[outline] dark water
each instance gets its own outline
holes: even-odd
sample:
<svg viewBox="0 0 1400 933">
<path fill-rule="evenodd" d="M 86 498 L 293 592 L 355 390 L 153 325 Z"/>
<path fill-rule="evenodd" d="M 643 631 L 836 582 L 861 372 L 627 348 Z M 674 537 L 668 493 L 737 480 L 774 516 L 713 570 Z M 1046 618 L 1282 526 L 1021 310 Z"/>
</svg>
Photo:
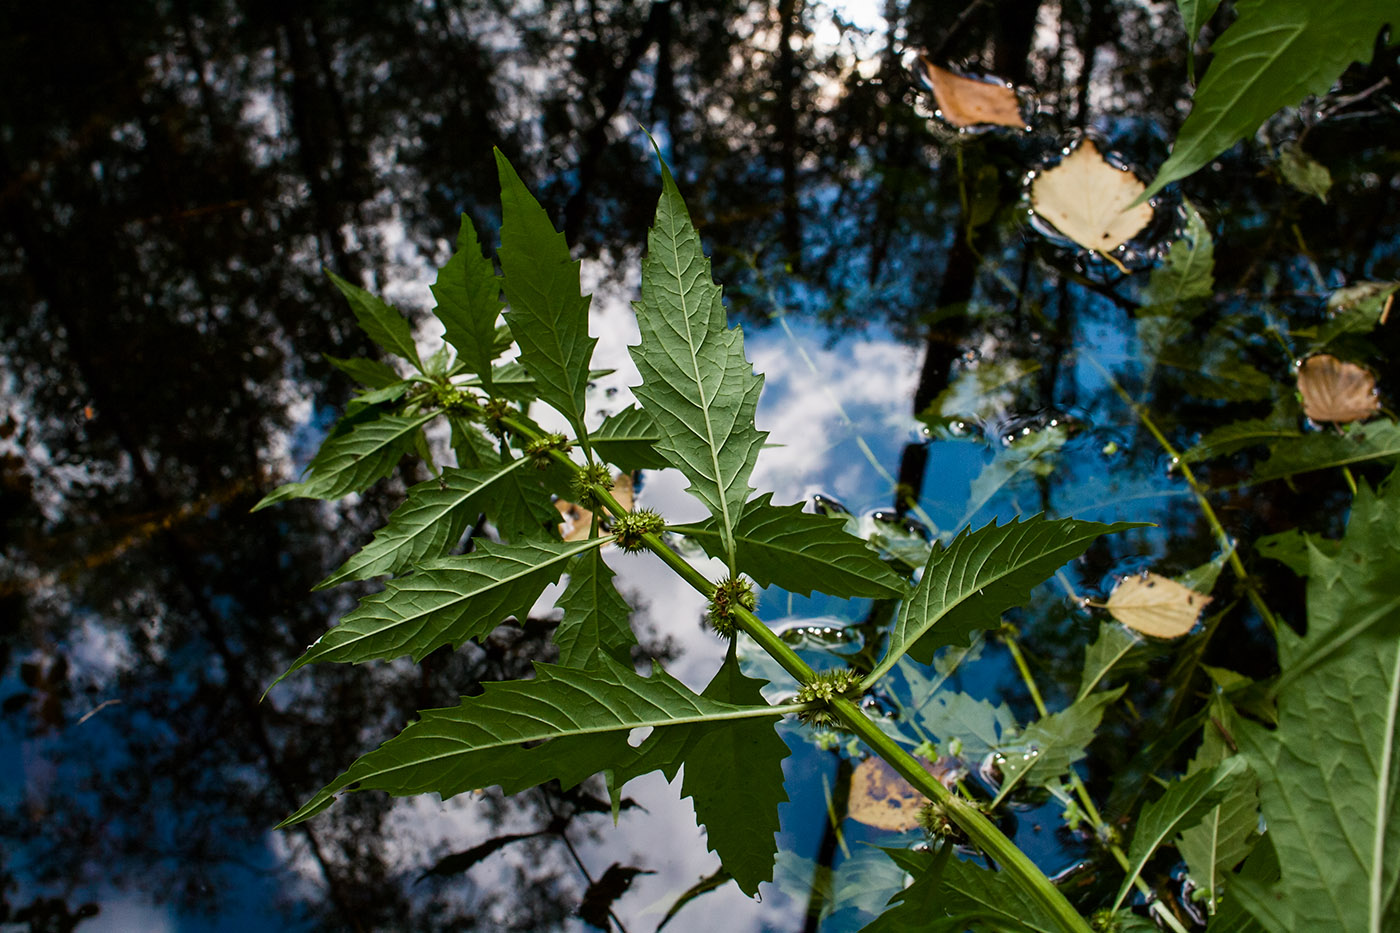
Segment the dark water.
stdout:
<svg viewBox="0 0 1400 933">
<path fill-rule="evenodd" d="M 363 542 L 425 468 L 413 463 L 360 499 L 337 505 L 297 502 L 249 516 L 248 508 L 308 457 L 352 386 L 320 358 L 373 352 L 319 272 L 322 266 L 385 291 L 422 316 L 431 274 L 465 210 L 485 230 L 498 222 L 491 146 L 505 150 L 595 269 L 598 295 L 624 298 L 654 202 L 655 174 L 639 124 L 659 137 L 771 388 L 762 415 L 789 446 L 765 453 L 765 480 L 783 502 L 822 491 L 861 513 L 917 514 L 933 535 L 1023 511 L 1158 522 L 1159 528 L 1094 548 L 1068 580 L 1094 597 L 1111 571 L 1189 569 L 1213 555 L 1214 540 L 1179 478 L 1088 357 L 1115 373 L 1180 447 L 1216 423 L 1265 414 L 1280 391 L 1201 394 L 1202 372 L 1241 359 L 1283 384 L 1291 361 L 1272 335 L 1321 321 L 1328 292 L 1347 283 L 1400 278 L 1397 69 L 1394 52 L 1346 75 L 1343 94 L 1390 82 L 1353 104 L 1281 117 L 1184 186 L 1215 234 L 1215 294 L 1198 342 L 1226 333 L 1223 362 L 1142 370 L 1131 316 L 1143 283 L 1031 231 L 1021 202 L 1024 173 L 1089 129 L 1146 177 L 1162 161 L 1183 112 L 1186 44 L 1171 3 L 1015 0 L 979 6 L 910 1 L 832 9 L 808 3 L 180 2 L 9 4 L 0 14 L 0 515 L 4 530 L 0 575 L 0 920 L 19 930 L 576 929 L 583 890 L 614 861 L 651 871 L 617 907 L 629 930 L 655 929 L 670 899 L 714 865 L 701 840 L 656 830 L 630 811 L 617 838 L 593 788 L 396 807 L 377 795 L 354 795 L 294 834 L 268 828 L 361 752 L 395 733 L 418 709 L 451 704 L 484 681 L 520 676 L 548 641 L 548 619 L 504 627 L 485 644 L 407 664 L 315 668 L 262 704 L 261 690 L 363 593 L 352 586 L 313 595 L 308 589 Z M 1032 131 L 961 136 L 927 120 L 901 59 L 913 49 L 1035 89 Z M 1229 533 L 1243 541 L 1291 526 L 1336 531 L 1349 501 L 1341 477 L 1242 488 L 1243 462 L 1228 458 L 1202 473 Z M 1142 655 L 1144 720 L 1112 722 L 1084 772 L 1098 799 L 1126 809 L 1134 788 L 1107 783 L 1144 749 L 1152 716 L 1185 718 L 1194 682 L 1166 649 Z M 783 841 L 797 859 L 844 860 L 826 818 L 826 788 L 841 796 L 842 756 L 795 737 Z M 1047 702 L 1064 702 L 1095 624 L 1052 587 L 1018 621 Z M 945 432 L 987 439 L 926 441 L 914 419 L 958 376 L 1000 359 L 1036 364 L 974 422 Z M 698 673 L 715 649 L 637 582 L 646 650 Z M 1270 645 L 1246 600 L 1235 599 L 1202 657 L 1253 674 L 1270 669 Z M 748 904 L 732 892 L 709 895 L 740 928 L 812 929 L 800 884 Z M 1277 146 L 1299 136 L 1336 179 L 1327 204 L 1287 187 L 1273 168 Z M 997 644 L 956 683 L 1029 715 L 1028 694 Z M 1085 856 L 1048 810 L 1022 813 L 1018 839 L 1052 872 Z M 879 607 L 767 595 L 765 617 L 860 624 Z M 1029 434 L 1062 448 L 1004 485 L 977 479 L 988 462 L 1016 466 L 1003 438 Z M 1299 586 L 1269 562 L 1249 564 L 1285 621 L 1300 623 Z M 469 871 L 420 877 L 441 858 L 503 835 L 548 831 L 513 841 Z M 1169 191 L 1140 247 L 1143 266 L 1175 235 L 1185 205 Z M 1395 322 L 1362 351 L 1394 399 Z M 716 916 L 702 899 L 667 929 L 708 929 Z M 701 869 L 665 869 L 683 843 Z M 654 479 L 653 502 L 680 502 L 663 477 Z M 847 822 L 850 847 L 880 835 Z"/>
</svg>

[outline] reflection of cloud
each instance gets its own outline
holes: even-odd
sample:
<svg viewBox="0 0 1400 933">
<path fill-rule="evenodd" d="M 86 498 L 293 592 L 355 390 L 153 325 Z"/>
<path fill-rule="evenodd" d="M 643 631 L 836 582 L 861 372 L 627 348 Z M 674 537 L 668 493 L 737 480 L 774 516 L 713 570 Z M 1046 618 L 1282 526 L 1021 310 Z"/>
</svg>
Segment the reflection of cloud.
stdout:
<svg viewBox="0 0 1400 933">
<path fill-rule="evenodd" d="M 83 933 L 131 933 L 136 930 L 145 933 L 163 933 L 177 929 L 174 919 L 166 909 L 132 899 L 102 898 L 100 911 L 95 917 L 80 924 Z"/>
</svg>

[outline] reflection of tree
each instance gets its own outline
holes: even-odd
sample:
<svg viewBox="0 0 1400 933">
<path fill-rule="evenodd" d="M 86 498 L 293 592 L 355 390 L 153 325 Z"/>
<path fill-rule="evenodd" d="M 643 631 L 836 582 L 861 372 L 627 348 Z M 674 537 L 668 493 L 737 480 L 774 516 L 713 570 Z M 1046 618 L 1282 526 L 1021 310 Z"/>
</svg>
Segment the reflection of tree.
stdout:
<svg viewBox="0 0 1400 933">
<path fill-rule="evenodd" d="M 1044 363 L 1016 400 L 1018 408 L 1083 405 L 1064 355 L 1080 322 L 1125 320 L 1126 283 L 1089 290 L 1070 260 L 1019 230 L 1020 175 L 1073 128 L 1099 124 L 1131 160 L 1159 160 L 1164 139 L 1135 126 L 1178 119 L 1184 41 L 1139 4 L 1104 0 L 967 4 L 964 17 L 926 0 L 886 3 L 884 28 L 867 36 L 847 23 L 843 35 L 868 44 L 874 67 L 857 70 L 847 48 L 820 46 L 817 3 L 486 3 L 235 3 L 168 0 L 130 10 L 100 3 L 14 5 L 0 16 L 6 93 L 0 101 L 0 341 L 6 398 L 0 416 L 0 661 L 6 674 L 6 741 L 34 757 L 22 802 L 0 815 L 15 878 L 56 891 L 135 883 L 192 909 L 215 906 L 238 859 L 263 859 L 267 823 L 421 707 L 447 704 L 480 681 L 515 676 L 548 633 L 536 623 L 414 669 L 392 665 L 303 672 L 284 695 L 259 703 L 261 688 L 351 604 L 339 591 L 308 599 L 307 587 L 370 535 L 417 466 L 350 509 L 301 504 L 249 517 L 245 509 L 283 475 L 283 448 L 301 456 L 349 389 L 314 353 L 354 356 L 369 346 L 322 283 L 318 265 L 383 283 L 421 276 L 419 256 L 440 258 L 459 211 L 494 217 L 493 143 L 534 178 L 587 251 L 637 241 L 651 209 L 637 182 L 653 173 L 636 122 L 658 134 L 719 255 L 716 272 L 740 312 L 762 314 L 757 281 L 783 277 L 784 299 L 846 328 L 885 324 L 926 348 L 916 410 L 939 394 L 972 344 Z M 1395 188 L 1357 183 L 1327 206 L 1279 195 L 1274 179 L 1225 170 L 1192 181 L 1199 198 L 1235 210 L 1217 262 L 1233 274 L 1220 283 L 1243 306 L 1275 274 L 1305 297 L 1317 286 L 1299 271 L 1298 227 L 1319 269 L 1351 278 L 1394 275 Z M 329 928 L 467 925 L 508 894 L 411 881 L 426 865 L 404 865 L 386 801 L 356 794 L 286 844 L 319 893 L 287 888 L 287 911 Z M 1044 106 L 1033 135 L 955 137 L 929 129 L 900 66 L 896 37 L 1038 89 Z M 519 923 L 557 926 L 583 890 L 574 868 L 547 836 L 511 843 L 557 854 L 513 869 L 535 912 Z M 1335 120 L 1311 128 L 1307 147 L 1346 178 L 1390 177 L 1371 124 Z M 535 797 L 493 805 L 497 821 L 547 827 L 568 801 Z M 1233 502 L 1238 521 L 1265 530 L 1293 507 L 1284 496 Z M 916 498 L 926 471 L 912 445 L 899 478 Z M 1157 469 L 1150 450 L 1137 443 L 1124 456 L 1134 469 Z M 1181 430 L 1216 414 L 1203 405 L 1178 411 Z M 1173 529 L 1206 548 L 1186 509 Z M 1396 67 L 1376 60 L 1367 85 Z M 1328 236 L 1306 235 L 1324 217 Z"/>
</svg>

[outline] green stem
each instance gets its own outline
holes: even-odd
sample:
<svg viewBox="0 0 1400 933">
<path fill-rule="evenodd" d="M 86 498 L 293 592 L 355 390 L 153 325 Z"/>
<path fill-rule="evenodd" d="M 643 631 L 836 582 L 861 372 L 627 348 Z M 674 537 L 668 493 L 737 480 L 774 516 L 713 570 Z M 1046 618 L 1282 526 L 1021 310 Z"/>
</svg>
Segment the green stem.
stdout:
<svg viewBox="0 0 1400 933">
<path fill-rule="evenodd" d="M 1168 456 L 1174 466 L 1179 468 L 1221 548 L 1228 553 L 1228 561 L 1237 578 L 1243 583 L 1250 602 L 1273 634 L 1277 635 L 1279 623 L 1258 592 L 1249 584 L 1247 572 L 1230 539 L 1189 465 L 1156 425 L 1147 411 L 1131 397 L 1106 368 L 1101 365 L 1091 354 L 1084 357 L 1093 365 L 1130 408 Z"/>
<path fill-rule="evenodd" d="M 1040 869 L 975 806 L 952 793 L 923 768 L 921 764 L 887 735 L 851 700 L 837 698 L 830 703 L 830 710 L 853 732 L 923 795 L 940 805 L 949 818 L 961 828 L 975 844 L 1014 878 L 1020 888 L 1046 911 L 1066 933 L 1090 933 L 1089 925 Z"/>
<path fill-rule="evenodd" d="M 949 818 L 964 831 L 973 842 L 1008 872 L 1024 892 L 1038 902 L 1066 933 L 1093 933 L 1087 923 L 1041 870 L 975 806 L 952 793 L 924 769 L 920 762 L 891 739 L 853 701 L 838 697 L 827 708 L 850 730 L 925 796 L 941 805 Z M 802 685 L 815 681 L 817 673 L 757 616 L 740 606 L 731 610 L 736 624 Z M 716 585 L 673 550 L 656 533 L 642 536 L 647 548 L 701 594 L 712 598 Z M 617 516 L 627 512 L 605 488 L 594 489 L 601 503 Z M 501 418 L 502 425 L 530 440 L 537 436 L 527 426 L 510 418 Z M 549 455 L 557 462 L 576 472 L 581 468 L 562 451 L 550 450 Z"/>
</svg>

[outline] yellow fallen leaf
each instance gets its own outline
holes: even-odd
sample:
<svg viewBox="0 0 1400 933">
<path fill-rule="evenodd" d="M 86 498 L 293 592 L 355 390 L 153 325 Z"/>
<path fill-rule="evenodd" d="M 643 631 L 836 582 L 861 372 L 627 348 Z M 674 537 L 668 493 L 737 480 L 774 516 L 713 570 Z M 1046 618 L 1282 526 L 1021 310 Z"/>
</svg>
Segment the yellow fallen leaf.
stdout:
<svg viewBox="0 0 1400 933">
<path fill-rule="evenodd" d="M 1130 172 L 1117 168 L 1106 161 L 1091 140 L 1085 139 L 1057 165 L 1038 174 L 1031 186 L 1031 204 L 1034 211 L 1067 237 L 1090 250 L 1106 254 L 1118 248 L 1142 230 L 1153 217 L 1153 208 L 1147 203 L 1128 207 L 1145 189 L 1145 185 Z"/>
<path fill-rule="evenodd" d="M 876 757 L 865 759 L 856 766 L 852 775 L 847 815 L 861 823 L 889 831 L 906 831 L 919 825 L 918 814 L 927 799 L 882 759 Z M 942 757 L 933 763 L 919 757 L 920 763 L 946 786 L 955 783 L 960 772 L 955 759 Z"/>
<path fill-rule="evenodd" d="M 1341 360 L 1328 354 L 1317 354 L 1303 361 L 1298 370 L 1297 377 L 1298 388 L 1302 396 L 1304 413 L 1310 419 L 1321 422 L 1347 423 L 1365 419 L 1379 411 L 1380 403 L 1375 391 L 1377 378 L 1362 366 Z"/>
<path fill-rule="evenodd" d="M 1013 88 L 1001 83 L 970 78 L 932 64 L 927 58 L 919 56 L 923 82 L 932 90 L 941 117 L 954 126 L 962 128 L 989 124 L 1024 128 L 1025 121 L 1021 114 L 1019 101 Z"/>
<path fill-rule="evenodd" d="M 1170 639 L 1183 636 L 1194 626 L 1202 609 L 1212 601 L 1212 597 L 1198 592 L 1167 578 L 1154 573 L 1124 577 L 1112 592 L 1105 606 L 1114 617 L 1128 627 L 1150 636 Z"/>
</svg>

